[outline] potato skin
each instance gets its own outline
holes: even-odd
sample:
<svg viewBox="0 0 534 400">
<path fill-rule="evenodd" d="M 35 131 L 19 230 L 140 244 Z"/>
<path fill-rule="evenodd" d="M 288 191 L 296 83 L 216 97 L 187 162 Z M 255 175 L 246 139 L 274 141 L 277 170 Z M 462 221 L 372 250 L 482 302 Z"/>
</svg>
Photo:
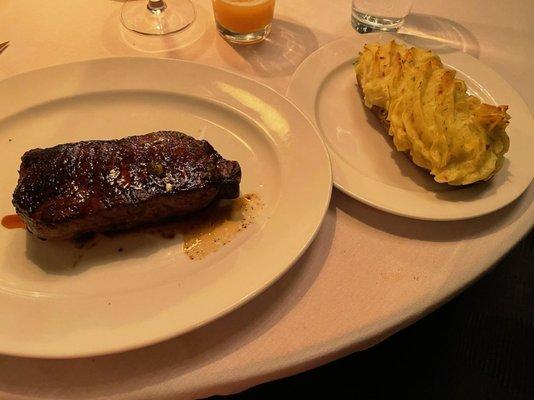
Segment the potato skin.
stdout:
<svg viewBox="0 0 534 400">
<path fill-rule="evenodd" d="M 444 67 L 439 57 L 426 50 L 406 47 L 393 41 L 388 44 L 374 44 L 366 45 L 354 65 L 358 84 L 364 103 L 376 116 L 392 137 L 397 150 L 405 152 L 415 164 L 430 171 L 437 182 L 458 186 L 489 180 L 500 169 L 509 146 L 509 139 L 505 131 L 510 118 L 507 112 L 507 106 L 494 106 L 482 103 L 479 99 L 467 93 L 467 87 L 463 81 L 456 78 L 456 72 Z"/>
</svg>

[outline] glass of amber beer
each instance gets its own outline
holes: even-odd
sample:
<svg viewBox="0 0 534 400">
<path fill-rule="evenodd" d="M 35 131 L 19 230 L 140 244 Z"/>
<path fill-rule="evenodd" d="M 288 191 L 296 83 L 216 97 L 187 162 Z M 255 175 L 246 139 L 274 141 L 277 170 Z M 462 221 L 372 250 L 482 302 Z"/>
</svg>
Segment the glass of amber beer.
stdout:
<svg viewBox="0 0 534 400">
<path fill-rule="evenodd" d="M 215 20 L 219 34 L 229 42 L 241 44 L 249 44 L 261 42 L 269 35 L 273 18 L 275 4 L 275 0 L 212 0 Z"/>
</svg>

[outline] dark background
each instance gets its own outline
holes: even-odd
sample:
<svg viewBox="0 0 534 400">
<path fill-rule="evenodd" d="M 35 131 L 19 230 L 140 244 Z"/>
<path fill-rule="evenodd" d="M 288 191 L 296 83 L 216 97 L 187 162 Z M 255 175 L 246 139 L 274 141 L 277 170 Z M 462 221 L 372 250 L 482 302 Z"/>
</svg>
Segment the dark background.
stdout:
<svg viewBox="0 0 534 400">
<path fill-rule="evenodd" d="M 534 230 L 516 245 L 489 273 L 467 290 L 432 314 L 370 349 L 356 353 L 316 369 L 291 377 L 257 386 L 237 395 L 211 398 L 223 400 L 302 398 L 311 397 L 345 399 L 388 399 L 400 397 L 434 399 L 534 399 Z"/>
</svg>

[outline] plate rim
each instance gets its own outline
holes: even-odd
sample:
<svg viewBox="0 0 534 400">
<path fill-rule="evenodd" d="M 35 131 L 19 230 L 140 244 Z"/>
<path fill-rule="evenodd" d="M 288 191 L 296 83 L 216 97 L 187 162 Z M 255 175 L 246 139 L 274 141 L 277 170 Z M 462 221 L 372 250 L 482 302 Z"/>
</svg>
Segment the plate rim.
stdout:
<svg viewBox="0 0 534 400">
<path fill-rule="evenodd" d="M 531 176 L 529 183 L 510 200 L 504 201 L 495 207 L 491 207 L 472 212 L 467 215 L 428 215 L 418 212 L 410 211 L 386 204 L 369 197 L 368 193 L 359 192 L 348 187 L 336 177 L 336 169 L 342 169 L 339 165 L 346 162 L 331 147 L 328 139 L 320 127 L 315 113 L 309 116 L 307 107 L 303 107 L 297 93 L 296 88 L 299 79 L 302 79 L 304 70 L 310 67 L 317 57 L 327 50 L 336 50 L 341 47 L 348 46 L 355 41 L 354 36 L 344 36 L 323 45 L 308 56 L 298 67 L 292 76 L 285 95 L 300 107 L 303 112 L 312 120 L 318 132 L 322 135 L 331 157 L 333 178 L 333 186 L 348 196 L 369 206 L 385 212 L 407 218 L 428 221 L 455 221 L 472 219 L 493 213 L 505 207 L 516 200 L 526 191 L 533 180 L 534 176 Z M 534 130 L 534 120 L 523 98 L 509 83 L 490 67 L 468 54 L 459 51 L 455 51 L 450 54 L 447 54 L 445 58 L 459 55 L 466 58 L 470 63 L 476 63 L 477 67 L 481 67 L 498 79 L 513 96 L 517 97 L 517 104 L 527 113 L 522 113 L 530 120 L 530 124 Z M 387 190 L 398 192 L 412 192 L 406 189 L 398 188 L 370 178 L 358 171 L 358 180 L 370 185 L 377 182 Z M 365 35 L 370 38 L 363 41 L 377 40 L 376 38 L 381 37 L 410 45 L 403 37 L 385 32 L 374 32 Z M 317 86 L 313 86 L 314 96 L 314 111 L 319 98 L 320 88 L 331 74 L 334 69 L 349 61 L 345 60 L 329 70 Z M 360 39 L 363 35 L 359 34 L 356 38 Z"/>
<path fill-rule="evenodd" d="M 267 281 L 250 291 L 244 296 L 219 309 L 219 311 L 186 327 L 161 334 L 151 336 L 142 340 L 118 346 L 111 346 L 101 345 L 97 350 L 57 351 L 48 351 L 41 346 L 42 351 L 0 348 L 0 354 L 12 356 L 42 359 L 67 359 L 99 356 L 120 353 L 156 344 L 177 337 L 206 325 L 240 308 L 248 302 L 266 290 L 285 275 L 305 253 L 316 238 L 325 218 L 331 201 L 333 176 L 330 156 L 321 134 L 317 130 L 314 124 L 304 112 L 292 101 L 274 89 L 262 82 L 227 69 L 192 61 L 169 58 L 160 58 L 128 56 L 124 57 L 101 57 L 65 63 L 59 63 L 13 75 L 1 80 L 0 84 L 13 79 L 37 73 L 44 73 L 48 70 L 58 68 L 65 68 L 91 64 L 113 62 L 167 63 L 174 64 L 174 68 L 180 68 L 181 64 L 202 68 L 213 72 L 217 74 L 230 75 L 235 79 L 244 81 L 251 85 L 259 86 L 279 99 L 295 111 L 308 125 L 314 132 L 318 146 L 324 156 L 323 171 L 327 180 L 324 185 L 322 203 L 318 208 L 320 216 L 314 223 L 313 232 L 308 232 L 306 241 L 299 244 L 299 251 L 291 256 L 291 261 L 277 272 L 272 274 Z M 211 102 L 221 102 L 215 98 L 203 96 L 192 96 L 199 98 L 203 98 Z M 228 104 L 223 105 L 232 108 L 235 112 L 243 113 L 243 111 Z M 138 291 L 150 290 L 149 287 Z M 4 117 L 9 117 L 9 112 Z"/>
</svg>

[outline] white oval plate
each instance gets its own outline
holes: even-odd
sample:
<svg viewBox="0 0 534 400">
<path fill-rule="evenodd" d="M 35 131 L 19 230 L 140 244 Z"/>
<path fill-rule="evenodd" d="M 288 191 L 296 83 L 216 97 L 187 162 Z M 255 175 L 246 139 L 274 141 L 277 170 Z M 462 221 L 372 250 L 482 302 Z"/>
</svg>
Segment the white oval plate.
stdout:
<svg viewBox="0 0 534 400">
<path fill-rule="evenodd" d="M 182 61 L 141 58 L 116 58 L 62 65 L 26 73 L 0 82 L 0 156 L 2 160 L 0 214 L 12 214 L 11 194 L 16 184 L 20 157 L 28 149 L 87 139 L 117 138 L 159 130 L 178 130 L 209 141 L 225 158 L 239 161 L 243 172 L 241 193 L 258 192 L 265 205 L 255 224 L 217 252 L 199 261 L 190 261 L 181 251 L 181 237 L 171 240 L 140 234 L 101 239 L 94 248 L 80 250 L 67 243 L 42 242 L 22 230 L 0 230 L 0 353 L 22 356 L 59 358 L 96 355 L 122 351 L 154 343 L 188 331 L 231 311 L 263 290 L 289 269 L 311 242 L 321 223 L 329 202 L 332 184 L 329 157 L 321 138 L 307 118 L 288 101 L 269 88 L 246 78 L 208 66 Z"/>
<path fill-rule="evenodd" d="M 534 169 L 531 157 L 534 140 L 534 123 L 527 107 L 517 92 L 493 71 L 469 55 L 458 52 L 439 55 L 445 64 L 458 71 L 458 77 L 465 80 L 471 92 L 490 104 L 508 104 L 512 121 L 507 129 L 511 143 L 503 168 L 488 182 L 461 188 L 436 183 L 428 172 L 417 167 L 402 153 L 395 150 L 391 139 L 370 112 L 364 106 L 357 88 L 352 64 L 365 43 L 395 40 L 402 42 L 398 37 L 387 34 L 368 34 L 349 37 L 332 42 L 318 50 L 305 60 L 295 73 L 287 94 L 315 123 L 325 140 L 331 156 L 335 186 L 348 195 L 369 205 L 397 215 L 427 220 L 458 220 L 480 216 L 504 207 L 518 197 L 529 186 L 534 174 Z"/>
</svg>

